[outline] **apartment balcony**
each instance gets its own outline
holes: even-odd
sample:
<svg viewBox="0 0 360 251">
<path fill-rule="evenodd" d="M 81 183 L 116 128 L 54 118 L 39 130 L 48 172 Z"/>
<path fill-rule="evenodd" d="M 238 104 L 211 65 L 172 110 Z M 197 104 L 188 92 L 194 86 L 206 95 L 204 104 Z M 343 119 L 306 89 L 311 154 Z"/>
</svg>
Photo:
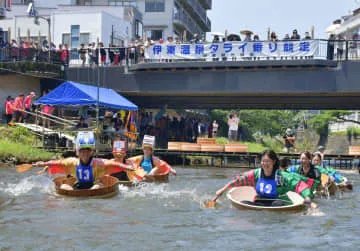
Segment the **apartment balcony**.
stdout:
<svg viewBox="0 0 360 251">
<path fill-rule="evenodd" d="M 207 16 L 206 9 L 200 4 L 198 0 L 178 0 L 179 4 L 186 9 L 191 16 L 192 16 L 195 21 L 197 21 L 204 31 L 210 31 L 211 29 L 211 24 L 209 27 L 207 21 Z"/>
<path fill-rule="evenodd" d="M 184 11 L 181 12 L 175 13 L 173 15 L 173 23 L 178 26 L 182 28 L 181 30 L 185 29 L 189 31 L 192 35 L 196 33 L 198 34 L 202 34 L 203 33 L 199 26 L 195 24 L 197 23 Z"/>
<path fill-rule="evenodd" d="M 212 9 L 212 0 L 199 0 L 199 1 L 203 6 L 204 8 L 208 10 Z"/>
<path fill-rule="evenodd" d="M 211 32 L 211 27 L 212 23 L 209 17 L 207 17 L 206 24 L 209 32 L 210 30 Z"/>
</svg>

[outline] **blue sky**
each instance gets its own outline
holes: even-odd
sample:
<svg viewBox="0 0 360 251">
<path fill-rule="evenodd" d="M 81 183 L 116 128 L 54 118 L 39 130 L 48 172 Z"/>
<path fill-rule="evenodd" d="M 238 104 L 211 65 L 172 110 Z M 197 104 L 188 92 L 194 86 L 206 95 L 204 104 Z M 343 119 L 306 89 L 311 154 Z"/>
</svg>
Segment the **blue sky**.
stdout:
<svg viewBox="0 0 360 251">
<path fill-rule="evenodd" d="M 291 34 L 293 29 L 297 29 L 301 36 L 307 31 L 311 30 L 313 24 L 315 28 L 315 36 L 318 38 L 327 38 L 325 30 L 334 20 L 346 15 L 351 11 L 360 6 L 360 0 L 213 0 L 213 8 L 208 14 L 212 22 L 212 31 L 224 32 L 226 28 L 230 32 L 238 32 L 244 29 L 249 29 L 260 35 L 260 39 L 266 39 L 267 35 L 267 28 L 269 27 L 278 34 L 279 38 L 283 38 L 286 33 Z"/>
</svg>

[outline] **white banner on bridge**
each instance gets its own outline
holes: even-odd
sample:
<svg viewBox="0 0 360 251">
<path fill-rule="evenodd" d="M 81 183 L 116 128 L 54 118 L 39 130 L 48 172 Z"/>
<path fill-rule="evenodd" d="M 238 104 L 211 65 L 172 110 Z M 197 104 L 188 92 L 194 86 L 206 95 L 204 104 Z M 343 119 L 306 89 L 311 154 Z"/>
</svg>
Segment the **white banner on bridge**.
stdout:
<svg viewBox="0 0 360 251">
<path fill-rule="evenodd" d="M 230 42 L 207 44 L 159 44 L 146 48 L 145 53 L 145 58 L 150 59 L 196 59 L 219 58 L 225 57 L 230 58 L 245 59 L 249 57 L 271 58 L 292 57 L 317 57 L 319 54 L 320 40 L 305 40 L 303 41 L 288 41 L 274 42 L 268 41 L 236 42 Z"/>
</svg>

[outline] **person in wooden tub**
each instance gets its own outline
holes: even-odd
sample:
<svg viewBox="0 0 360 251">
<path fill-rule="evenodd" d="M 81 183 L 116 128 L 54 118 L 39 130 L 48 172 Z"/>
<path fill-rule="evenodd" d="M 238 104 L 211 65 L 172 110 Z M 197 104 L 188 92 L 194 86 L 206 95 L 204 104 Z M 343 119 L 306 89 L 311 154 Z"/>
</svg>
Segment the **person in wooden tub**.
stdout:
<svg viewBox="0 0 360 251">
<path fill-rule="evenodd" d="M 128 181 L 132 182 L 139 181 L 143 180 L 146 173 L 142 168 L 136 168 L 136 166 L 131 162 L 133 161 L 127 160 L 125 159 L 127 153 L 126 142 L 122 140 L 115 140 L 113 146 L 113 148 L 112 152 L 114 157 L 112 160 L 118 163 L 125 164 L 137 169 L 135 171 L 124 168 L 123 170 L 116 172 L 111 174 L 111 176 L 115 177 L 120 181 Z"/>
<path fill-rule="evenodd" d="M 157 157 L 153 156 L 154 152 L 155 141 L 155 137 L 153 136 L 145 135 L 142 143 L 143 155 L 136 156 L 128 159 L 130 161 L 138 168 L 141 167 L 145 171 L 147 175 L 145 177 L 146 179 L 153 180 L 154 176 L 159 175 L 165 175 L 169 173 L 176 175 L 176 171 L 168 164 L 164 161 L 160 159 Z"/>
<path fill-rule="evenodd" d="M 271 150 L 265 150 L 261 155 L 261 167 L 244 173 L 236 177 L 222 188 L 217 191 L 215 196 L 210 202 L 214 203 L 220 196 L 232 187 L 245 186 L 250 186 L 254 187 L 259 198 L 274 199 L 278 198 L 281 195 L 285 194 L 289 191 L 293 191 L 299 194 L 305 199 L 305 203 L 309 204 L 313 208 L 317 208 L 317 205 L 311 201 L 313 194 L 311 190 L 305 182 L 300 179 L 299 175 L 295 175 L 287 172 L 281 171 L 279 167 L 279 160 L 275 152 Z"/>
<path fill-rule="evenodd" d="M 63 184 L 60 188 L 65 190 L 84 189 L 97 189 L 101 187 L 100 178 L 106 174 L 110 174 L 123 171 L 124 169 L 135 170 L 132 166 L 110 160 L 101 159 L 93 157 L 95 148 L 95 138 L 93 132 L 79 132 L 76 141 L 76 151 L 79 158 L 68 158 L 61 160 L 57 160 L 45 162 L 37 162 L 35 165 L 40 167 L 45 166 L 43 170 L 38 173 L 41 174 L 47 171 L 51 174 L 66 174 L 77 178 L 77 181 L 73 187 L 67 184 Z"/>
</svg>

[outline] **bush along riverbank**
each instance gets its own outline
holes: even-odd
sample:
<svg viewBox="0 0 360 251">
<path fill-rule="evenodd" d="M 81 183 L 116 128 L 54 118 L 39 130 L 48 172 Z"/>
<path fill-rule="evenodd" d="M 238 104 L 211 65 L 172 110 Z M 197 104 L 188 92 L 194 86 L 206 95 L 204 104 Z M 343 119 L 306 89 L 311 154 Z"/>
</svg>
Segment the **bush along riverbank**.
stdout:
<svg viewBox="0 0 360 251">
<path fill-rule="evenodd" d="M 16 127 L 0 126 L 0 133 L 1 137 L 0 142 L 0 161 L 3 163 L 13 163 L 17 164 L 22 163 L 30 163 L 43 160 L 48 160 L 55 157 L 57 153 L 53 153 L 36 148 L 41 145 L 41 140 L 36 138 L 30 131 L 24 128 Z"/>
</svg>

